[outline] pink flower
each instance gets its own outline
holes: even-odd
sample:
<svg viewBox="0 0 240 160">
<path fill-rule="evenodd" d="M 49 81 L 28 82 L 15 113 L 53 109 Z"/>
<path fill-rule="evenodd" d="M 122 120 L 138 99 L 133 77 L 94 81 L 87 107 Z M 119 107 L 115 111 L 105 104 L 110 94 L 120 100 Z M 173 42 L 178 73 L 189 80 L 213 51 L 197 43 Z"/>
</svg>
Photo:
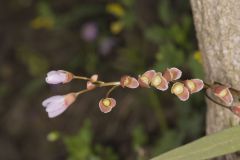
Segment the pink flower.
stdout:
<svg viewBox="0 0 240 160">
<path fill-rule="evenodd" d="M 173 68 L 168 69 L 164 72 L 163 76 L 168 82 L 172 81 L 177 80 L 182 76 L 182 71 L 177 68 L 173 67 Z"/>
<path fill-rule="evenodd" d="M 138 81 L 134 77 L 126 76 L 128 75 L 124 76 L 123 76 L 120 81 L 121 86 L 124 88 L 125 87 L 134 89 L 138 87 L 139 85 Z"/>
<path fill-rule="evenodd" d="M 43 101 L 42 104 L 46 109 L 47 113 L 48 111 L 48 116 L 49 118 L 53 118 L 63 113 L 76 99 L 76 94 L 74 93 L 68 93 L 70 94 L 62 95 L 58 95 L 50 97 Z"/>
<path fill-rule="evenodd" d="M 99 106 L 100 110 L 104 113 L 107 113 L 111 111 L 113 107 L 117 106 L 116 105 L 116 100 L 113 98 L 103 98 L 105 99 L 101 99 L 99 102 Z"/>
<path fill-rule="evenodd" d="M 151 85 L 155 87 L 155 88 L 159 90 L 164 91 L 168 89 L 168 83 L 166 79 L 162 76 L 162 73 L 158 72 L 158 74 L 157 72 L 151 80 Z"/>
<path fill-rule="evenodd" d="M 47 83 L 52 84 L 66 83 L 70 82 L 73 78 L 73 74 L 69 72 L 61 70 L 57 70 L 59 71 L 51 71 L 47 73 L 47 75 L 46 79 L 45 79 Z"/>
<path fill-rule="evenodd" d="M 189 92 L 187 88 L 185 87 L 183 83 L 177 82 L 175 83 L 174 83 L 171 89 L 171 93 L 176 95 L 181 101 L 185 101 L 189 99 Z"/>
<path fill-rule="evenodd" d="M 154 77 L 156 73 L 155 70 L 151 70 L 147 71 L 142 75 L 139 76 L 138 81 L 141 87 L 149 88 L 151 86 L 149 86 L 151 82 L 153 77 Z"/>
<path fill-rule="evenodd" d="M 193 79 L 189 80 L 185 80 L 184 83 L 185 85 L 188 89 L 191 94 L 194 93 L 198 92 L 203 89 L 204 85 L 203 81 L 199 79 Z"/>
<path fill-rule="evenodd" d="M 211 89 L 215 96 L 217 96 L 219 98 L 228 105 L 230 105 L 233 101 L 233 97 L 228 87 L 226 86 L 220 85 L 216 85 L 211 88 Z"/>
</svg>

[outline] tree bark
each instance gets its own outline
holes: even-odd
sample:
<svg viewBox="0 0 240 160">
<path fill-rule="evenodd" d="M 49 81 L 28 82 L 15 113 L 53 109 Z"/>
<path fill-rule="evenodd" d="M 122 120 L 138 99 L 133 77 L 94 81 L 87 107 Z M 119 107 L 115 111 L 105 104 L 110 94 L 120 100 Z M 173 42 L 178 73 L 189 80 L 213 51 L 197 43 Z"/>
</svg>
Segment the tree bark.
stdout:
<svg viewBox="0 0 240 160">
<path fill-rule="evenodd" d="M 212 83 L 215 81 L 220 82 L 223 84 L 227 84 L 236 89 L 240 90 L 240 0 L 191 0 L 192 9 L 199 47 L 203 58 L 203 62 L 205 73 L 205 80 L 210 83 Z M 233 125 L 239 125 L 239 119 L 229 111 L 206 99 L 208 108 L 207 111 L 207 125 L 206 129 L 207 135 L 230 127 Z M 216 159 L 220 160 L 235 160 L 240 158 L 237 154 L 230 154 Z"/>
</svg>

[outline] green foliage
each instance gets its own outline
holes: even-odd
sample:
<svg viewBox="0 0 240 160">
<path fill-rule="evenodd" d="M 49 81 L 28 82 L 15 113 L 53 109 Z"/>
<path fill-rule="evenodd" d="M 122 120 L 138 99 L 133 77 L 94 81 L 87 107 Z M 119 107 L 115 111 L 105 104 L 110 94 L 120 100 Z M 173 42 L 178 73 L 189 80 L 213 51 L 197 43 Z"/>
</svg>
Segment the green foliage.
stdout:
<svg viewBox="0 0 240 160">
<path fill-rule="evenodd" d="M 240 135 L 239 137 L 240 131 L 240 127 L 238 126 L 237 126 L 232 128 L 207 136 L 188 144 L 173 150 L 152 159 L 153 160 L 203 160 L 212 158 L 226 154 L 235 152 L 239 150 L 240 150 L 240 145 L 239 140 L 240 142 Z"/>
<path fill-rule="evenodd" d="M 105 160 L 106 158 L 110 160 L 118 160 L 118 158 L 111 148 L 109 147 L 98 144 L 93 145 L 93 134 L 91 124 L 89 120 L 85 120 L 85 121 L 82 127 L 76 135 L 72 136 L 65 136 L 64 138 L 64 142 L 66 146 L 67 152 L 68 150 L 69 155 L 68 159 L 71 160 Z"/>
<path fill-rule="evenodd" d="M 182 142 L 184 138 L 184 134 L 182 133 L 176 132 L 176 130 L 168 130 L 164 132 L 162 136 L 157 139 L 155 146 L 153 149 L 153 155 L 157 155 L 161 153 L 165 152 L 169 150 L 179 146 Z"/>
<path fill-rule="evenodd" d="M 161 46 L 157 54 L 156 55 L 156 60 L 155 69 L 158 70 L 163 71 L 163 70 L 172 66 L 181 66 L 184 62 L 184 53 L 179 49 L 171 43 L 167 43 L 163 46 Z"/>
<path fill-rule="evenodd" d="M 136 150 L 146 143 L 147 141 L 147 136 L 144 132 L 144 130 L 143 126 L 140 125 L 136 126 L 133 130 L 132 134 L 133 138 L 133 144 L 132 144 L 134 149 Z"/>
<path fill-rule="evenodd" d="M 93 137 L 91 130 L 91 126 L 89 121 L 85 121 L 85 122 L 80 130 L 77 135 L 73 136 L 67 136 L 64 138 L 64 142 L 66 146 L 69 153 L 69 160 L 74 160 L 91 159 L 91 157 L 95 156 L 92 154 L 91 145 L 92 135 Z"/>
</svg>

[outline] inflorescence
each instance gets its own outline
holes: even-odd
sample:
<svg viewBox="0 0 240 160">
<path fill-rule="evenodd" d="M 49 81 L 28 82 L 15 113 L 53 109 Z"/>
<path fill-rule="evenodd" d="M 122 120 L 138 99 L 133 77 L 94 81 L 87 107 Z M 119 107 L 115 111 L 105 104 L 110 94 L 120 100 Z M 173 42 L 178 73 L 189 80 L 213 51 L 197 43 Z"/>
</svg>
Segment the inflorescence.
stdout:
<svg viewBox="0 0 240 160">
<path fill-rule="evenodd" d="M 126 88 L 135 89 L 139 87 L 146 88 L 153 87 L 161 91 L 166 91 L 171 85 L 171 93 L 177 96 L 181 101 L 185 101 L 189 99 L 190 95 L 200 91 L 204 88 L 206 90 L 205 94 L 207 98 L 219 105 L 230 110 L 236 115 L 240 117 L 240 104 L 233 105 L 233 95 L 240 96 L 240 91 L 237 90 L 230 87 L 217 82 L 211 85 L 204 82 L 200 79 L 194 79 L 180 80 L 182 75 L 182 71 L 177 68 L 167 68 L 163 73 L 152 70 L 147 71 L 141 75 L 139 75 L 137 79 L 128 75 L 122 76 L 119 81 L 111 82 L 98 81 L 98 74 L 93 74 L 90 78 L 82 76 L 77 76 L 70 72 L 62 70 L 48 72 L 45 80 L 49 84 L 63 84 L 71 82 L 74 79 L 82 80 L 86 81 L 86 89 L 76 92 L 72 92 L 65 95 L 58 95 L 48 98 L 41 103 L 46 109 L 49 118 L 53 118 L 59 115 L 65 111 L 76 99 L 79 95 L 102 87 L 111 87 L 106 94 L 105 98 L 102 98 L 99 102 L 99 107 L 101 112 L 106 113 L 110 112 L 116 105 L 116 100 L 110 96 L 112 91 L 119 87 Z"/>
</svg>

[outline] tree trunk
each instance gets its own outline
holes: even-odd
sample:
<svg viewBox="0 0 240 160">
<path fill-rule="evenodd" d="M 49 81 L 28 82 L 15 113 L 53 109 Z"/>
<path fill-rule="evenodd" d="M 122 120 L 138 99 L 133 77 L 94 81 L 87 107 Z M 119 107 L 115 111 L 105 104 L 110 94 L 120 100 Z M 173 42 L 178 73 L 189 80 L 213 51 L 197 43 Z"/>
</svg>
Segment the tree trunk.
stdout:
<svg viewBox="0 0 240 160">
<path fill-rule="evenodd" d="M 193 13 L 195 26 L 200 50 L 202 54 L 204 66 L 205 74 L 205 80 L 210 83 L 215 81 L 220 82 L 223 84 L 228 84 L 232 87 L 240 90 L 240 0 L 191 0 L 192 9 Z M 229 111 L 206 99 L 208 108 L 207 111 L 207 126 L 206 130 L 207 134 L 210 134 L 224 129 L 239 124 L 239 119 Z M 219 160 L 233 160 L 240 159 L 236 154 L 232 154 L 217 158 Z"/>
</svg>

